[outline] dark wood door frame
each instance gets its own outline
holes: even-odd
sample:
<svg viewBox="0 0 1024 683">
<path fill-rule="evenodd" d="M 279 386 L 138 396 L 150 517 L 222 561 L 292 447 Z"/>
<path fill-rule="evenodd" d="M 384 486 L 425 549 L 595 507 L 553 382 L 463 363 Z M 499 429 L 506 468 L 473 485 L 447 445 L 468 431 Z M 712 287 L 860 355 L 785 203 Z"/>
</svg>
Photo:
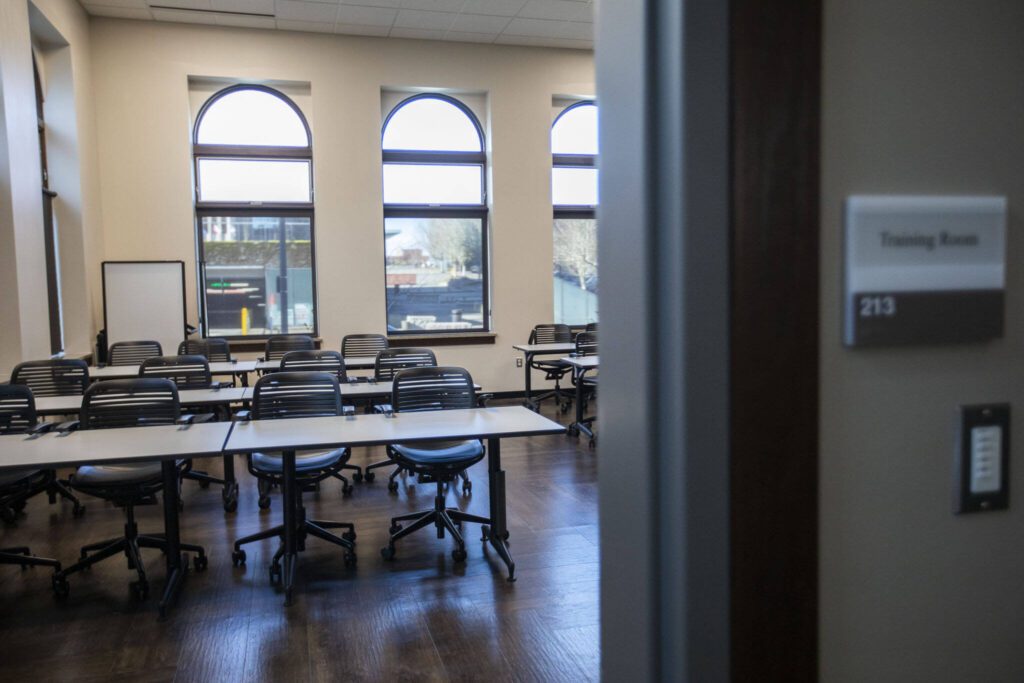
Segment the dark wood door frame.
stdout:
<svg viewBox="0 0 1024 683">
<path fill-rule="evenodd" d="M 599 243 L 602 305 L 599 470 L 602 595 L 602 674 L 607 680 L 738 681 L 812 681 L 817 679 L 819 220 L 819 107 L 822 29 L 820 0 L 793 3 L 746 0 L 604 0 L 598 5 L 597 76 L 601 124 Z"/>
</svg>

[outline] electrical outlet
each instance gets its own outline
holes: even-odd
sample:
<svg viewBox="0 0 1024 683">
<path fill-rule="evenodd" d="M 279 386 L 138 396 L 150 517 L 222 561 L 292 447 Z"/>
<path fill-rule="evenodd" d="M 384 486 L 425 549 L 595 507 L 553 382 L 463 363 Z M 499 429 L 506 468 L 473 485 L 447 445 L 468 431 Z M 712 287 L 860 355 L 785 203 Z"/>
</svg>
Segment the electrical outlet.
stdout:
<svg viewBox="0 0 1024 683">
<path fill-rule="evenodd" d="M 523 358 L 519 357 L 518 356 L 515 360 L 516 367 L 518 368 L 522 368 L 523 366 Z"/>
</svg>

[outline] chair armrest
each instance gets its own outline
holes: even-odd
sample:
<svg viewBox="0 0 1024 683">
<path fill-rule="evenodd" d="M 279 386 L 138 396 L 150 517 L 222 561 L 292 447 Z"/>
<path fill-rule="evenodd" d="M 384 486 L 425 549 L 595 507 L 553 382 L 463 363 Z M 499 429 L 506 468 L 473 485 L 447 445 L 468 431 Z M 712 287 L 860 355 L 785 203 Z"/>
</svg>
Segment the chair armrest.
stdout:
<svg viewBox="0 0 1024 683">
<path fill-rule="evenodd" d="M 477 397 L 477 403 L 479 407 L 486 407 L 489 401 L 494 398 L 494 393 L 486 393 L 484 394 L 479 394 Z"/>
<path fill-rule="evenodd" d="M 190 414 L 182 415 L 176 420 L 176 424 L 187 426 L 193 424 L 208 422 L 212 420 L 215 416 L 211 413 L 203 413 L 201 414 Z"/>
<path fill-rule="evenodd" d="M 239 422 L 247 422 L 251 420 L 251 411 L 247 410 L 240 410 L 234 413 L 234 421 Z"/>
<path fill-rule="evenodd" d="M 81 425 L 80 421 L 75 420 L 73 421 L 68 421 L 61 423 L 56 427 L 61 436 L 66 435 L 78 429 Z"/>
</svg>

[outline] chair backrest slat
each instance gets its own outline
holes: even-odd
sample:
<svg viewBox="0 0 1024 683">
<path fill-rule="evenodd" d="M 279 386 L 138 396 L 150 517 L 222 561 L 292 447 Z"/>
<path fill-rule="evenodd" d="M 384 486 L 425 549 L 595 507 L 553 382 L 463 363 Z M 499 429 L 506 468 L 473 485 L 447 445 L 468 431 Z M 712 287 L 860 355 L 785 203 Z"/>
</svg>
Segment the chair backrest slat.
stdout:
<svg viewBox="0 0 1024 683">
<path fill-rule="evenodd" d="M 338 378 L 339 382 L 346 381 L 347 377 L 343 358 L 339 352 L 330 350 L 307 350 L 303 351 L 292 351 L 285 354 L 281 359 L 280 372 L 329 372 Z"/>
<path fill-rule="evenodd" d="M 375 379 L 379 381 L 391 381 L 397 372 L 405 369 L 423 367 L 433 367 L 437 365 L 436 357 L 432 350 L 425 348 L 410 347 L 406 348 L 391 348 L 380 351 L 376 356 L 375 367 Z"/>
<path fill-rule="evenodd" d="M 368 357 L 375 357 L 380 351 L 385 350 L 390 346 L 386 336 L 379 334 L 351 334 L 343 337 L 342 342 L 341 351 L 343 358 Z"/>
<path fill-rule="evenodd" d="M 166 378 L 141 377 L 132 379 L 113 380 L 94 383 L 85 393 L 80 415 L 82 429 L 92 429 L 174 424 L 180 414 L 179 396 L 174 382 Z"/>
<path fill-rule="evenodd" d="M 108 364 L 112 366 L 139 365 L 148 358 L 164 355 L 159 342 L 151 340 L 137 340 L 135 341 L 125 341 L 117 342 L 111 345 L 108 352 Z"/>
<path fill-rule="evenodd" d="M 395 375 L 392 386 L 392 404 L 396 412 L 413 412 L 472 408 L 476 406 L 476 396 L 474 383 L 469 372 L 461 367 L 424 367 L 402 370 Z"/>
<path fill-rule="evenodd" d="M 580 332 L 576 337 L 575 343 L 576 345 L 576 355 L 581 356 L 597 355 L 598 351 L 598 343 L 596 333 L 590 332 Z"/>
<path fill-rule="evenodd" d="M 571 331 L 568 325 L 564 324 L 538 324 L 534 328 L 529 337 L 528 343 L 533 344 L 564 343 L 571 343 L 573 339 Z"/>
<path fill-rule="evenodd" d="M 11 384 L 25 385 L 30 388 L 35 397 L 44 397 L 78 395 L 83 395 L 89 382 L 88 365 L 81 359 L 51 359 L 48 360 L 29 361 L 21 363 L 14 368 L 10 380 Z"/>
<path fill-rule="evenodd" d="M 0 385 L 0 434 L 17 434 L 24 433 L 32 429 L 37 424 L 37 417 L 34 399 L 32 390 L 26 385 L 12 383 L 8 385 Z"/>
<path fill-rule="evenodd" d="M 309 335 L 279 335 L 268 338 L 265 349 L 265 360 L 280 360 L 286 352 L 300 350 L 315 350 L 315 345 L 314 340 Z"/>
<path fill-rule="evenodd" d="M 211 362 L 231 362 L 231 357 L 230 346 L 227 340 L 222 338 L 207 338 L 205 339 L 190 339 L 182 341 L 179 345 L 178 350 L 178 355 L 201 355 Z"/>
<path fill-rule="evenodd" d="M 276 372 L 265 375 L 259 379 L 254 388 L 253 399 L 253 419 L 272 419 L 340 415 L 342 411 L 342 404 L 338 380 L 336 375 L 324 372 Z"/>
<path fill-rule="evenodd" d="M 211 387 L 212 379 L 209 363 L 203 355 L 179 355 L 177 356 L 161 356 L 146 359 L 141 365 L 139 374 L 143 377 L 159 377 L 168 379 L 174 382 L 179 389 L 198 389 Z"/>
</svg>

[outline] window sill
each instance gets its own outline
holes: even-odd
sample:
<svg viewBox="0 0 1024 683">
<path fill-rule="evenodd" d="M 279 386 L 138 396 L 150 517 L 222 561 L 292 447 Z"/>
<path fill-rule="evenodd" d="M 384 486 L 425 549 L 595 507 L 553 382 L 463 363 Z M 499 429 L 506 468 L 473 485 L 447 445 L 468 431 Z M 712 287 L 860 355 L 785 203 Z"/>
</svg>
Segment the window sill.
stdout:
<svg viewBox="0 0 1024 683">
<path fill-rule="evenodd" d="M 393 347 L 414 346 L 430 347 L 435 346 L 491 345 L 495 344 L 496 332 L 464 332 L 462 333 L 405 334 L 388 336 L 389 345 Z"/>
<path fill-rule="evenodd" d="M 229 346 L 232 354 L 256 352 L 261 353 L 265 350 L 267 341 L 271 335 L 258 337 L 256 336 L 249 338 L 228 338 Z M 322 348 L 322 338 L 318 337 L 314 337 L 314 345 L 316 349 Z"/>
</svg>

